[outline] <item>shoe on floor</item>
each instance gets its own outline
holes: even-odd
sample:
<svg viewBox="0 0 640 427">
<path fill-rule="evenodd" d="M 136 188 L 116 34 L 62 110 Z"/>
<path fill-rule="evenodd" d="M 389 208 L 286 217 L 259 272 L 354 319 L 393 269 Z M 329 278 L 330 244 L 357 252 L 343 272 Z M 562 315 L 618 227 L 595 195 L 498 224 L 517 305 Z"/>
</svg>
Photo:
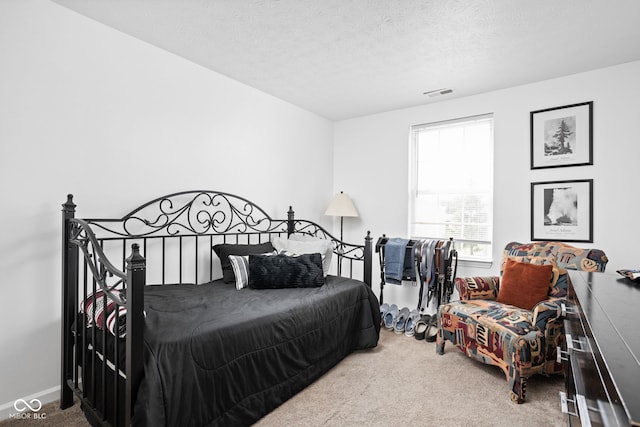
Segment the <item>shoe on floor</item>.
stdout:
<svg viewBox="0 0 640 427">
<path fill-rule="evenodd" d="M 431 316 L 427 314 L 428 315 L 423 315 L 416 323 L 414 331 L 414 338 L 418 340 L 423 340 L 425 339 L 425 335 L 428 328 L 431 317 Z"/>
<path fill-rule="evenodd" d="M 414 336 L 416 323 L 420 320 L 420 315 L 418 311 L 419 310 L 412 310 L 409 315 L 406 322 L 405 327 L 405 335 L 410 336 Z"/>
<path fill-rule="evenodd" d="M 410 313 L 410 310 L 406 307 L 404 307 L 399 311 L 394 328 L 394 332 L 398 334 L 401 334 L 405 332 L 405 328 L 407 319 Z"/>
<path fill-rule="evenodd" d="M 425 333 L 425 340 L 428 342 L 432 342 L 436 341 L 438 330 L 437 320 L 438 321 L 437 315 L 434 314 L 431 318 L 428 325 L 427 329 Z"/>
<path fill-rule="evenodd" d="M 380 305 L 380 321 L 381 325 L 384 324 L 384 319 L 389 309 L 389 305 L 388 303 L 384 303 Z"/>
<path fill-rule="evenodd" d="M 387 330 L 393 330 L 395 326 L 397 317 L 398 315 L 398 309 L 397 305 L 393 304 L 392 303 L 389 307 L 389 308 L 384 317 L 384 325 Z"/>
</svg>

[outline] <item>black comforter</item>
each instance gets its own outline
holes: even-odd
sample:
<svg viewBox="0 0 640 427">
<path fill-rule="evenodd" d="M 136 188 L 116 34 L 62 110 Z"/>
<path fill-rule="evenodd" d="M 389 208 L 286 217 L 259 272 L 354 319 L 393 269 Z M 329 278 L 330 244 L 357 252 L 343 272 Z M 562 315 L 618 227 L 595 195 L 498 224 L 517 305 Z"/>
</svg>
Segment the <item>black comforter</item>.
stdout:
<svg viewBox="0 0 640 427">
<path fill-rule="evenodd" d="M 376 347 L 379 335 L 380 317 L 378 302 L 371 290 L 363 282 L 330 276 L 324 286 L 316 288 L 297 288 L 262 290 L 246 289 L 236 290 L 233 284 L 214 282 L 204 285 L 148 286 L 145 292 L 146 325 L 145 334 L 145 375 L 140 387 L 134 413 L 134 425 L 164 426 L 233 426 L 250 425 L 311 383 L 354 350 Z"/>
</svg>

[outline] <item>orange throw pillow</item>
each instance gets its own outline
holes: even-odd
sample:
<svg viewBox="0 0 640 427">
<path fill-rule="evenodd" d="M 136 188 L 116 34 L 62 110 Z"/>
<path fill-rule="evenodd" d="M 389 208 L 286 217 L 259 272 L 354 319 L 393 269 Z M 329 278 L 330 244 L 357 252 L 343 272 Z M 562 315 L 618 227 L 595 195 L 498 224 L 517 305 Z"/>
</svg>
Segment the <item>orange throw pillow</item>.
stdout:
<svg viewBox="0 0 640 427">
<path fill-rule="evenodd" d="M 538 265 L 519 262 L 512 259 L 507 259 L 500 283 L 499 291 L 497 301 L 504 304 L 513 305 L 523 309 L 532 310 L 535 305 L 548 297 L 549 287 L 553 274 L 553 265 Z"/>
</svg>

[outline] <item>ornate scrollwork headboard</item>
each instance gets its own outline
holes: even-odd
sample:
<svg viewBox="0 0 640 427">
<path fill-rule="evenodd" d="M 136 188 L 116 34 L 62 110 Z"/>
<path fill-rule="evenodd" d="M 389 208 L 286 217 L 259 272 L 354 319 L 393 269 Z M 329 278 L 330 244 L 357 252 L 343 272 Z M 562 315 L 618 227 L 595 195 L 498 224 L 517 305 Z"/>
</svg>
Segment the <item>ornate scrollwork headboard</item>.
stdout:
<svg viewBox="0 0 640 427">
<path fill-rule="evenodd" d="M 105 278 L 108 271 L 114 276 L 125 274 L 126 260 L 131 244 L 138 243 L 142 256 L 154 258 L 150 253 L 156 242 L 161 241 L 161 255 L 154 257 L 161 260 L 163 273 L 155 275 L 150 271 L 153 282 L 166 283 L 165 262 L 169 258 L 165 253 L 174 242 L 179 242 L 180 261 L 178 282 L 183 282 L 183 254 L 195 254 L 193 281 L 198 283 L 205 280 L 213 280 L 214 261 L 210 249 L 216 243 L 261 243 L 270 239 L 274 235 L 284 235 L 298 233 L 331 240 L 338 259 L 337 275 L 342 275 L 342 261 L 349 263 L 349 275 L 353 277 L 354 263 L 366 262 L 367 245 L 370 241 L 370 235 L 365 240 L 365 244 L 359 245 L 340 241 L 315 222 L 306 220 L 295 219 L 293 210 L 289 208 L 287 219 L 273 219 L 262 209 L 245 198 L 219 191 L 198 190 L 180 192 L 156 198 L 139 206 L 120 218 L 94 218 L 76 219 L 72 195 L 68 196 L 66 208 L 69 212 L 69 241 L 78 245 L 92 265 L 87 266 Z M 364 273 L 364 279 L 369 285 L 368 275 Z M 370 265 L 364 265 L 364 272 L 370 269 Z"/>
<path fill-rule="evenodd" d="M 186 191 L 160 197 L 146 203 L 119 219 L 86 219 L 89 223 L 117 236 L 125 237 L 172 236 L 178 235 L 235 234 L 286 232 L 286 220 L 274 220 L 259 207 L 246 199 L 228 193 L 209 191 Z"/>
</svg>

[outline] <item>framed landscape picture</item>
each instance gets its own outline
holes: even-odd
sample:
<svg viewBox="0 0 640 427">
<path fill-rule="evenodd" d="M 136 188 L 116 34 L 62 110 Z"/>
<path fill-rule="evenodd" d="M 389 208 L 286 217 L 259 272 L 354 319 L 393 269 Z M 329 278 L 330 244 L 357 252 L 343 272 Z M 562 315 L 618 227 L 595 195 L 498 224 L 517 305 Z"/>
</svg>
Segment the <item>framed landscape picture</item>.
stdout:
<svg viewBox="0 0 640 427">
<path fill-rule="evenodd" d="M 531 241 L 537 241 L 546 240 L 570 242 L 593 242 L 593 179 L 581 180 L 538 182 L 531 184 Z"/>
<path fill-rule="evenodd" d="M 593 101 L 576 104 L 534 111 L 530 112 L 531 152 L 531 169 L 535 169 L 572 166 L 593 165 L 592 117 Z"/>
</svg>

